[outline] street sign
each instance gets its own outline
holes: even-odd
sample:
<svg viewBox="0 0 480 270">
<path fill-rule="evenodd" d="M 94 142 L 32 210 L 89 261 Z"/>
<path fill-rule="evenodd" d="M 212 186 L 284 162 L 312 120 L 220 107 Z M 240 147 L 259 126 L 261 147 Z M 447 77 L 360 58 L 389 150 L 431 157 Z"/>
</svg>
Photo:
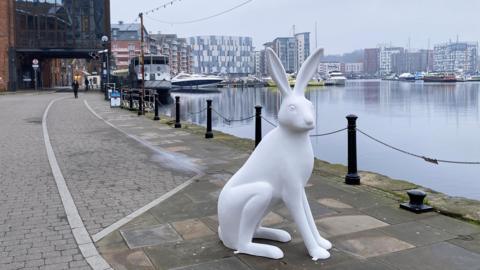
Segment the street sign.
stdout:
<svg viewBox="0 0 480 270">
<path fill-rule="evenodd" d="M 38 64 L 34 64 L 31 66 L 35 69 L 39 68 L 39 65 Z"/>
<path fill-rule="evenodd" d="M 38 59 L 33 59 L 32 62 L 33 65 L 37 65 L 37 67 L 39 63 Z"/>
</svg>

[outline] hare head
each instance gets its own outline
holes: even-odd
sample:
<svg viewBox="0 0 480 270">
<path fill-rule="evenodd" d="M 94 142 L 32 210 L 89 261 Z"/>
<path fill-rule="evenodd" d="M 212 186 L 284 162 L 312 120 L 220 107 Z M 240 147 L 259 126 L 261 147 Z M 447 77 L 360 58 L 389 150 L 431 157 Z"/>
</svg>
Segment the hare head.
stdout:
<svg viewBox="0 0 480 270">
<path fill-rule="evenodd" d="M 313 104 L 305 98 L 305 90 L 310 80 L 317 71 L 317 68 L 320 62 L 321 50 L 318 50 L 309 57 L 303 64 L 297 75 L 295 86 L 293 90 L 290 88 L 284 67 L 276 54 L 271 48 L 267 48 L 268 64 L 270 69 L 270 73 L 273 79 L 276 83 L 283 97 L 278 116 L 280 126 L 296 132 L 304 132 L 313 129 L 315 126 L 315 114 Z"/>
</svg>

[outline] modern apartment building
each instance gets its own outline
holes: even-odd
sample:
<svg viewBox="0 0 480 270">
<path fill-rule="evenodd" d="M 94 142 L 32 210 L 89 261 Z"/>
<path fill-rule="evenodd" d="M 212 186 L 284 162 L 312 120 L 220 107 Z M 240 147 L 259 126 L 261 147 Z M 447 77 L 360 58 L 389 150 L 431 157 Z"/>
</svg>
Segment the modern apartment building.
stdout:
<svg viewBox="0 0 480 270">
<path fill-rule="evenodd" d="M 187 39 L 188 43 L 192 49 L 192 57 L 193 63 L 192 68 L 195 73 L 210 74 L 228 74 L 241 76 L 253 73 L 252 55 L 253 51 L 252 41 L 252 37 L 222 36 L 195 36 Z"/>
<path fill-rule="evenodd" d="M 379 60 L 380 54 L 380 49 L 378 48 L 366 48 L 368 49 L 364 49 L 364 60 L 363 64 L 364 68 L 364 72 L 369 75 L 376 75 L 379 73 L 380 69 L 379 65 L 380 63 L 380 58 Z"/>
<path fill-rule="evenodd" d="M 287 73 L 294 73 L 296 70 L 296 56 L 297 52 L 296 47 L 296 39 L 293 37 L 279 37 L 272 41 L 272 47 L 278 56 L 284 67 Z"/>
<path fill-rule="evenodd" d="M 396 54 L 400 53 L 404 53 L 404 48 L 400 47 L 392 47 L 382 46 L 380 47 L 379 56 L 379 71 L 380 75 L 386 75 L 392 73 L 393 71 L 392 66 L 393 68 L 393 55 Z"/>
<path fill-rule="evenodd" d="M 364 64 L 361 62 L 357 62 L 359 63 L 346 63 L 343 65 L 343 69 L 341 71 L 347 75 L 360 74 L 364 72 Z"/>
<path fill-rule="evenodd" d="M 413 73 L 418 72 L 433 71 L 433 50 L 428 50 L 422 49 L 418 50 L 405 51 L 400 53 L 396 53 L 392 55 L 392 72 L 398 74 L 406 72 Z"/>
<path fill-rule="evenodd" d="M 193 73 L 192 64 L 193 63 L 192 56 L 192 51 L 191 47 L 187 42 L 187 38 L 180 38 L 175 34 L 160 34 L 156 34 L 150 35 L 155 41 L 159 50 L 159 54 L 165 55 L 169 57 L 169 62 L 171 74 L 175 75 L 182 72 L 185 73 Z"/>
<path fill-rule="evenodd" d="M 260 77 L 265 75 L 267 74 L 266 69 L 265 61 L 266 59 L 265 54 L 265 50 L 258 50 L 260 51 L 256 51 L 252 54 L 254 55 L 253 60 L 253 72 L 256 76 Z"/>
<path fill-rule="evenodd" d="M 296 50 L 295 69 L 297 73 L 304 62 L 308 57 L 310 54 L 310 34 L 309 32 L 306 32 L 302 33 L 298 33 L 294 35 L 296 42 L 295 46 Z"/>
<path fill-rule="evenodd" d="M 298 72 L 303 62 L 307 59 L 310 54 L 310 43 L 309 32 L 299 33 L 291 37 L 279 37 L 272 41 L 264 44 L 265 47 L 269 47 L 273 49 L 277 54 L 283 65 L 287 73 L 293 73 Z"/>
<path fill-rule="evenodd" d="M 449 71 L 457 71 L 461 70 L 466 73 L 474 73 L 477 71 L 478 53 L 478 43 L 474 42 L 456 42 L 452 43 L 448 43 L 440 44 L 434 46 L 433 59 L 433 67 L 434 71 L 438 71 L 442 72 Z"/>
<path fill-rule="evenodd" d="M 115 60 L 115 64 L 117 69 L 124 69 L 128 68 L 129 63 L 132 58 L 141 54 L 141 25 L 137 23 L 138 24 L 129 24 L 121 21 L 117 24 L 112 24 L 111 29 L 112 41 L 111 43 L 112 55 Z M 158 53 L 155 42 L 150 36 L 144 26 L 144 37 L 145 45 L 144 54 L 156 54 Z"/>
</svg>

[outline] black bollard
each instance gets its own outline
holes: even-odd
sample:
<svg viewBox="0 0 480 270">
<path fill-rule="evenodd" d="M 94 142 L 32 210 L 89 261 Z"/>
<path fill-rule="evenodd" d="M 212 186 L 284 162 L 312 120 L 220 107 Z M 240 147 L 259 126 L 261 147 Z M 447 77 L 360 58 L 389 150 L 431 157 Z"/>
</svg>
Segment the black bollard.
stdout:
<svg viewBox="0 0 480 270">
<path fill-rule="evenodd" d="M 133 92 L 131 89 L 128 91 L 129 95 L 129 110 L 133 110 L 133 96 L 132 92 Z"/>
<path fill-rule="evenodd" d="M 408 190 L 407 193 L 409 197 L 410 201 L 409 202 L 400 204 L 400 208 L 416 213 L 422 213 L 432 211 L 433 209 L 432 207 L 424 204 L 424 200 L 426 196 L 425 192 L 421 190 Z"/>
<path fill-rule="evenodd" d="M 108 97 L 108 89 L 107 84 L 103 84 L 104 92 L 104 96 L 105 100 L 109 100 Z"/>
<path fill-rule="evenodd" d="M 175 97 L 176 111 L 176 117 L 175 126 L 173 127 L 177 128 L 181 128 L 180 117 L 180 97 L 178 96 Z"/>
<path fill-rule="evenodd" d="M 205 138 L 209 139 L 215 137 L 213 136 L 212 127 L 212 100 L 208 99 L 210 100 L 207 100 L 207 127 L 206 131 Z"/>
<path fill-rule="evenodd" d="M 347 115 L 348 125 L 348 172 L 345 178 L 345 183 L 349 185 L 360 185 L 360 177 L 357 171 L 357 158 L 356 135 L 356 121 L 358 117 L 355 115 Z"/>
<path fill-rule="evenodd" d="M 155 93 L 154 96 L 154 113 L 155 111 L 154 121 L 156 121 L 160 120 L 159 113 L 159 104 L 158 95 L 159 97 L 158 93 Z"/>
<path fill-rule="evenodd" d="M 255 146 L 256 148 L 261 141 L 262 139 L 262 116 L 261 114 L 262 110 L 262 106 L 258 105 L 256 106 L 255 107 Z"/>
</svg>

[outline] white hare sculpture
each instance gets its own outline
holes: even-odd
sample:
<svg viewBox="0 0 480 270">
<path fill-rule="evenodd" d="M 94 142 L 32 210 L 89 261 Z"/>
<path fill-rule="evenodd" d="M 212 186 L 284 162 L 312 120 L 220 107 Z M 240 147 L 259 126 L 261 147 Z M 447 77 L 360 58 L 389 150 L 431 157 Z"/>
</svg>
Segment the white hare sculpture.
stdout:
<svg viewBox="0 0 480 270">
<path fill-rule="evenodd" d="M 313 260 L 330 258 L 330 254 L 327 250 L 333 246 L 328 240 L 321 237 L 316 227 L 305 192 L 305 187 L 312 173 L 314 162 L 314 156 L 309 133 L 315 126 L 315 117 L 313 104 L 304 97 L 304 90 L 317 69 L 320 59 L 321 50 L 317 51 L 304 62 L 298 75 L 293 92 L 289 85 L 285 71 L 278 57 L 273 50 L 267 48 L 268 62 L 272 76 L 284 97 L 278 114 L 279 126 L 266 135 L 246 162 L 232 177 L 221 191 L 218 202 L 219 236 L 225 246 L 240 253 L 277 259 L 283 258 L 284 254 L 278 247 L 251 242 L 253 238 L 260 238 L 283 242 L 288 242 L 292 239 L 288 232 L 277 229 L 262 227 L 261 222 L 265 215 L 269 213 L 273 206 L 283 201 L 291 214 L 301 234 L 309 253 Z"/>
</svg>

